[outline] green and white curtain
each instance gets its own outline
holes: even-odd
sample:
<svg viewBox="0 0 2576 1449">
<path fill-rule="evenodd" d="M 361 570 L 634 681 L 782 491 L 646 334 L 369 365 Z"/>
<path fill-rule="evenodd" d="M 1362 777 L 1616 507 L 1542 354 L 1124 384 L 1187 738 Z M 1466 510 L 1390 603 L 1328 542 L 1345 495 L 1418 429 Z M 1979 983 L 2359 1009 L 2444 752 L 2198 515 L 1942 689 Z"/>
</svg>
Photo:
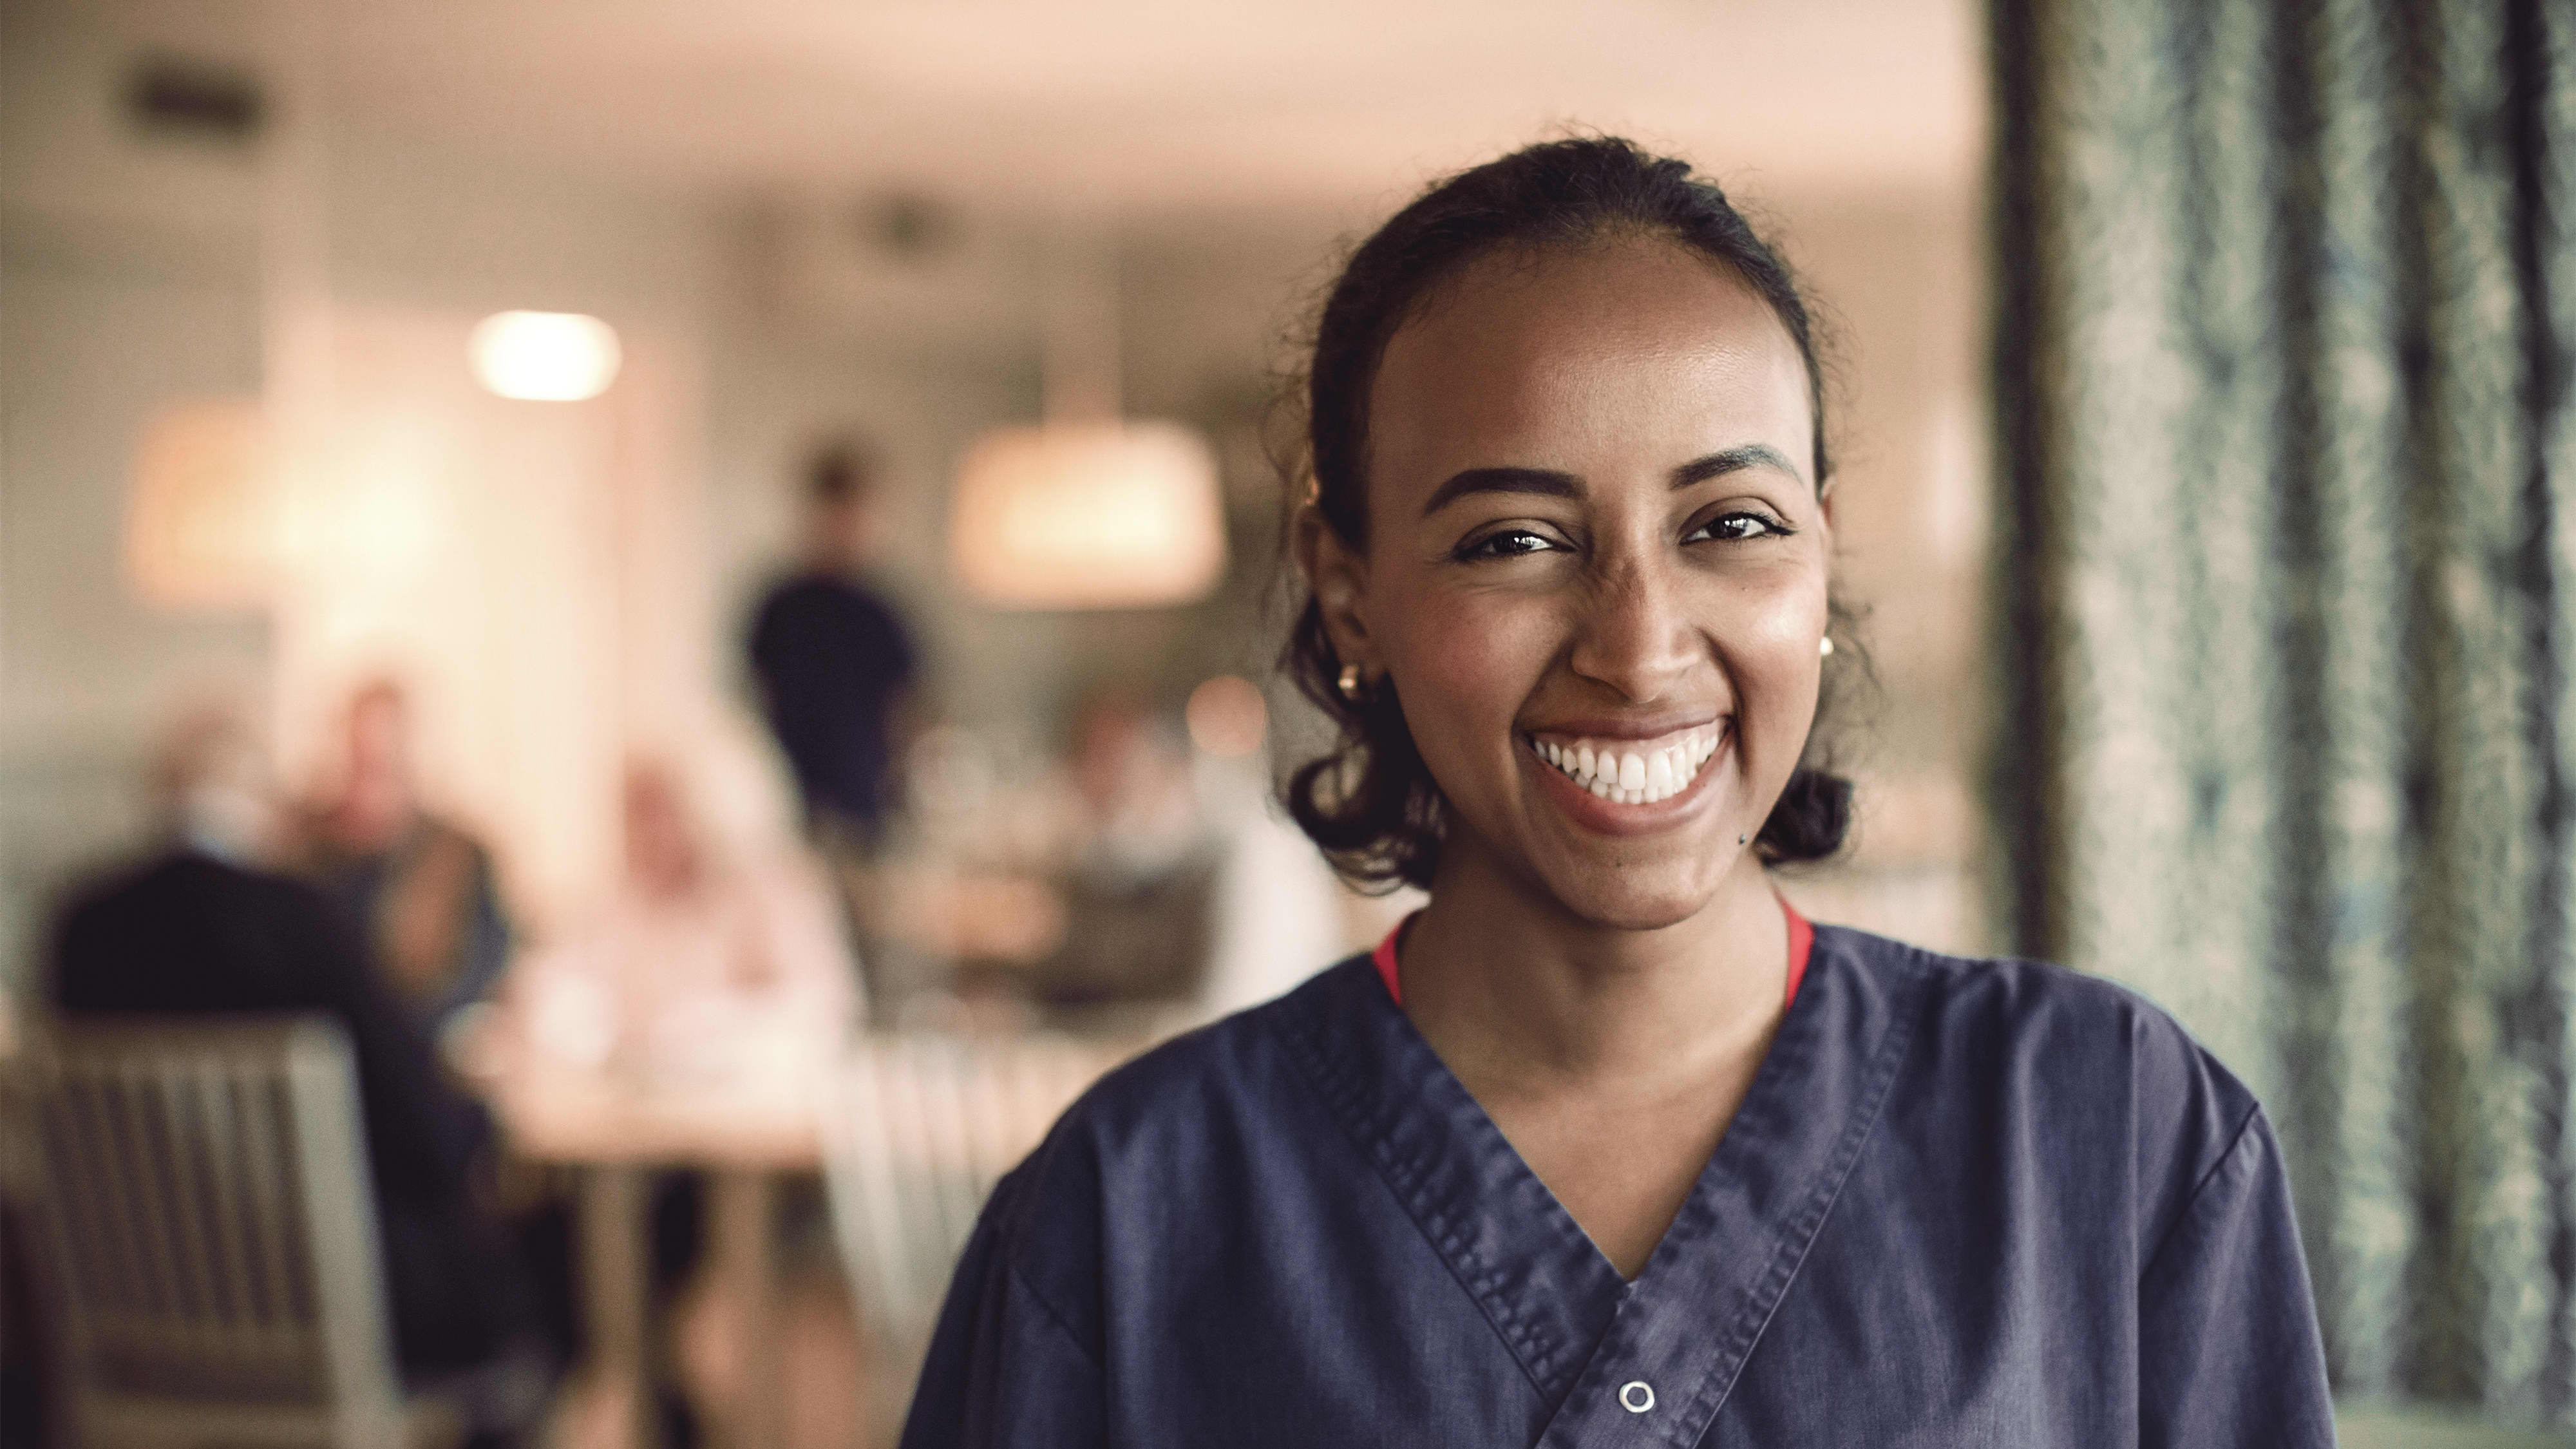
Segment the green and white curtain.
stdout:
<svg viewBox="0 0 2576 1449">
<path fill-rule="evenodd" d="M 1996 0 L 1994 213 L 2002 718 L 1993 776 L 2003 888 L 2018 947 L 2130 982 L 2170 1008 L 2262 1095 L 2287 1146 L 2339 1390 L 2360 1398 L 2436 1400 L 2525 1421 L 2576 1425 L 2576 837 L 2576 93 L 2576 0 Z"/>
</svg>

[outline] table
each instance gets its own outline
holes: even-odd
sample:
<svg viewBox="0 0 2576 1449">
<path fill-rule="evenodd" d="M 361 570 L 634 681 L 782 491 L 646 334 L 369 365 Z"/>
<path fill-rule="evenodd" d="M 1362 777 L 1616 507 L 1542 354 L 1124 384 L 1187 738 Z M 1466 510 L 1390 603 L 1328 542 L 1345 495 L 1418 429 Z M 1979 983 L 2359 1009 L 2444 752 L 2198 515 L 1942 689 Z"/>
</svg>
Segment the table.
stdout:
<svg viewBox="0 0 2576 1449">
<path fill-rule="evenodd" d="M 763 1351 L 775 1332 L 776 1286 L 775 1206 L 780 1178 L 820 1168 L 815 1095 L 775 1081 L 745 1087 L 703 1082 L 684 1089 L 655 1087 L 597 1072 L 521 1061 L 499 1065 L 483 1082 L 511 1150 L 530 1161 L 571 1167 L 578 1178 L 578 1240 L 593 1369 L 616 1400 L 629 1445 L 655 1449 L 660 1425 L 651 1400 L 648 1185 L 655 1170 L 679 1166 L 709 1174 L 709 1267 L 740 1304 L 743 1356 L 734 1397 L 713 1424 L 719 1449 L 774 1449 L 783 1430 L 776 1354 Z"/>
<path fill-rule="evenodd" d="M 739 1366 L 735 1399 L 716 1415 L 719 1449 L 773 1449 L 781 1437 L 778 1354 L 763 1352 L 776 1326 L 775 1245 L 772 1239 L 777 1179 L 822 1167 L 824 1083 L 813 1072 L 773 1071 L 742 1078 L 694 1078 L 684 1089 L 596 1070 L 550 1065 L 534 1053 L 506 1053 L 478 1071 L 510 1145 L 522 1158 L 573 1167 L 580 1175 L 579 1233 L 595 1371 L 620 1404 L 626 1439 L 636 1449 L 652 1449 L 658 1427 L 647 1400 L 649 1385 L 647 1183 L 652 1170 L 689 1167 L 711 1175 L 710 1266 L 744 1313 L 741 1341 L 751 1349 Z M 934 1183 L 933 1196 L 953 1207 L 962 1193 L 975 1198 L 1037 1142 L 1062 1110 L 1092 1079 L 1153 1041 L 1153 1035 L 1085 1038 L 1040 1035 L 865 1036 L 830 1070 L 853 1104 L 838 1120 L 835 1154 L 859 1187 L 856 1200 L 883 1202 L 896 1182 Z M 915 1299 L 934 1304 L 944 1282 L 945 1261 L 897 1255 L 913 1268 L 937 1268 L 941 1284 L 902 1282 L 871 1300 L 882 1311 Z M 884 1289 L 881 1251 L 860 1249 Z"/>
</svg>

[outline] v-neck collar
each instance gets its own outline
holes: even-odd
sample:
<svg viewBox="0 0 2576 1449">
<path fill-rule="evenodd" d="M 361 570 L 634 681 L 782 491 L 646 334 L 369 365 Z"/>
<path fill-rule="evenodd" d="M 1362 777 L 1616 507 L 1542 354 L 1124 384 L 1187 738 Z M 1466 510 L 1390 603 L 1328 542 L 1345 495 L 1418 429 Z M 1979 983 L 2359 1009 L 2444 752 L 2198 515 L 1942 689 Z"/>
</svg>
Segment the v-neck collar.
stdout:
<svg viewBox="0 0 2576 1449">
<path fill-rule="evenodd" d="M 1625 1282 L 1385 991 L 1368 956 L 1336 966 L 1280 1018 L 1298 1065 L 1508 1348 L 1554 1415 L 1538 1445 L 1567 1446 L 1651 1430 L 1660 1442 L 1687 1447 L 1705 1432 L 1795 1274 L 1869 1134 L 1902 1057 L 1921 986 L 1901 952 L 1862 952 L 1870 937 L 1820 926 L 1805 978 L 1728 1129 L 1637 1280 Z"/>
</svg>

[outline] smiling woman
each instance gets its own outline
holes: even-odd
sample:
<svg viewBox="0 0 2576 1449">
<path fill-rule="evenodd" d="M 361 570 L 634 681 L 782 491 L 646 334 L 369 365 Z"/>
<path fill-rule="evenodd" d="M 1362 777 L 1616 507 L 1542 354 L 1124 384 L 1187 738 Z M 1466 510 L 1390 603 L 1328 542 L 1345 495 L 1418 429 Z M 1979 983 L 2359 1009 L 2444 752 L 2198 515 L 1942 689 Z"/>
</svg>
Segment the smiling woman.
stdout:
<svg viewBox="0 0 2576 1449">
<path fill-rule="evenodd" d="M 2324 1368 L 2277 1149 L 2253 1098 L 2158 1009 L 2115 988 L 2037 963 L 1957 960 L 1796 917 L 1766 872 L 1839 846 L 1849 789 L 1809 759 L 1829 637 L 1834 498 L 1809 313 L 1788 273 L 1714 186 L 1620 141 L 1538 145 L 1435 186 L 1357 250 L 1325 306 L 1307 391 L 1313 483 L 1292 535 L 1307 596 L 1286 665 L 1343 728 L 1339 748 L 1294 775 L 1291 810 L 1350 878 L 1427 886 L 1430 904 L 1372 953 L 1111 1074 L 996 1191 L 952 1288 L 907 1429 L 907 1444 L 1843 1444 L 2330 1445 Z"/>
</svg>

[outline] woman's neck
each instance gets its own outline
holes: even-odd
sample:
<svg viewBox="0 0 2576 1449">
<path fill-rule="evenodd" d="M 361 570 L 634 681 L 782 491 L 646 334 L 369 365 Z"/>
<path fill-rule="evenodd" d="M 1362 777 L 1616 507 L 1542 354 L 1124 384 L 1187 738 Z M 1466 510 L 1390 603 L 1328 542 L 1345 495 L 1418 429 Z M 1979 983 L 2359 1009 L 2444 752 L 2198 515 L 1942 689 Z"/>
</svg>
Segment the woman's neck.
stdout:
<svg viewBox="0 0 2576 1449">
<path fill-rule="evenodd" d="M 1651 931 L 1610 928 L 1576 917 L 1535 884 L 1508 875 L 1471 848 L 1446 857 L 1430 903 L 1404 938 L 1400 964 L 1405 1009 L 1445 1061 L 1474 1089 L 1482 1081 L 1539 1091 L 1547 1084 L 1694 1077 L 1762 1048 L 1783 1010 L 1788 952 L 1786 920 L 1757 858 L 1748 852 L 1700 911 Z"/>
</svg>

